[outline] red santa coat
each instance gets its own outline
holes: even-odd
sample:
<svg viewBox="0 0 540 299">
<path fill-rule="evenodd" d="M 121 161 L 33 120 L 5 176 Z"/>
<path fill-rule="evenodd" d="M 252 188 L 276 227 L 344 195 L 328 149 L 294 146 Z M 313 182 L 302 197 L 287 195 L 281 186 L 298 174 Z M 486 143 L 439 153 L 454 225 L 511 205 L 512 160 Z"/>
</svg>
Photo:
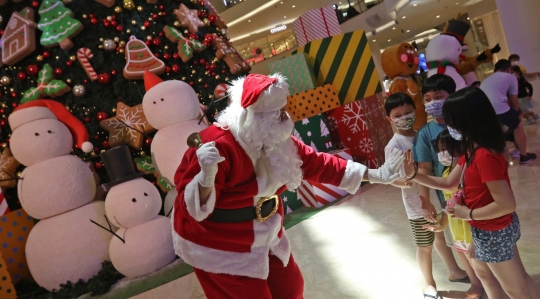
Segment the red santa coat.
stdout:
<svg viewBox="0 0 540 299">
<path fill-rule="evenodd" d="M 173 239 L 176 253 L 188 264 L 207 272 L 246 276 L 265 280 L 268 276 L 268 256 L 270 252 L 279 258 L 286 267 L 290 254 L 290 246 L 283 227 L 283 207 L 281 203 L 277 212 L 265 222 L 261 223 L 255 220 L 237 223 L 218 223 L 205 220 L 215 208 L 226 209 L 234 209 L 255 206 L 260 198 L 282 193 L 286 188 L 273 179 L 262 163 L 252 160 L 231 132 L 215 126 L 211 126 L 200 133 L 204 143 L 214 141 L 220 154 L 226 160 L 219 163 L 214 187 L 206 204 L 200 207 L 197 178 L 200 168 L 195 149 L 189 149 L 185 154 L 174 178 L 178 194 L 176 199 L 172 218 L 173 226 Z M 358 189 L 366 167 L 360 164 L 338 158 L 327 154 L 314 152 L 311 148 L 292 137 L 298 149 L 298 153 L 302 161 L 303 179 L 336 185 L 354 194 Z"/>
</svg>

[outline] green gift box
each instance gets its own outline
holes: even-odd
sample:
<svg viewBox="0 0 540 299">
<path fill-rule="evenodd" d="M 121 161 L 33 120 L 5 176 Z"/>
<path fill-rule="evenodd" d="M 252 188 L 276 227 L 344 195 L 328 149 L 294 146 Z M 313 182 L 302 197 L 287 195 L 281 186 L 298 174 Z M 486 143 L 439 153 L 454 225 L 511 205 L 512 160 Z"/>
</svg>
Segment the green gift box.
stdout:
<svg viewBox="0 0 540 299">
<path fill-rule="evenodd" d="M 289 90 L 290 94 L 294 94 L 315 88 L 317 86 L 315 74 L 308 62 L 306 53 L 299 53 L 294 55 L 286 57 L 269 65 L 271 73 L 279 72 L 286 77 L 289 85 Z"/>
<path fill-rule="evenodd" d="M 292 192 L 288 190 L 285 190 L 280 196 L 282 200 L 283 204 L 284 212 L 286 214 L 288 214 L 297 209 L 303 206 L 302 201 L 298 198 L 296 189 Z"/>
<path fill-rule="evenodd" d="M 323 114 L 319 114 L 314 116 L 304 119 L 295 123 L 293 134 L 293 136 L 312 148 L 317 152 L 329 152 L 335 150 L 335 146 L 333 145 L 329 129 L 328 128 L 328 122 Z"/>
</svg>

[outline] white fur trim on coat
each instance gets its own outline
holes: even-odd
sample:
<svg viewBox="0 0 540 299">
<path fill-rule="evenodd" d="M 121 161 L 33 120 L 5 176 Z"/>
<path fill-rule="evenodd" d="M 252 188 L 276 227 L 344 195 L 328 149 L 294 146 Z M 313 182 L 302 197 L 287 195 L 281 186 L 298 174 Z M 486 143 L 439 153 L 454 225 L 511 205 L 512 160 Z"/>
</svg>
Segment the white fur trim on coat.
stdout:
<svg viewBox="0 0 540 299">
<path fill-rule="evenodd" d="M 284 267 L 288 264 L 290 255 L 290 244 L 284 230 L 281 238 L 275 237 L 270 243 L 259 247 L 252 247 L 251 252 L 243 253 L 224 251 L 211 248 L 196 244 L 183 238 L 173 229 L 172 232 L 174 248 L 177 255 L 188 264 L 194 267 L 210 273 L 235 275 L 246 276 L 259 279 L 267 279 L 269 272 L 269 254 L 270 252 L 280 259 L 283 263 Z M 277 214 L 272 216 L 281 224 L 281 217 Z M 171 221 L 174 229 L 174 211 L 173 209 Z M 254 221 L 254 225 L 263 224 L 259 223 Z M 255 229 L 256 234 L 258 229 Z"/>
<path fill-rule="evenodd" d="M 345 172 L 340 184 L 338 187 L 346 191 L 351 194 L 355 194 L 358 190 L 360 186 L 363 179 L 364 174 L 367 169 L 367 167 L 359 163 L 354 162 L 350 160 L 348 160 Z"/>
<path fill-rule="evenodd" d="M 202 221 L 208 217 L 213 211 L 215 206 L 216 200 L 216 194 L 214 186 L 207 201 L 204 205 L 200 206 L 199 185 L 199 178 L 203 173 L 198 173 L 193 179 L 192 181 L 187 184 L 184 193 L 184 200 L 188 211 L 191 216 L 197 221 Z"/>
</svg>

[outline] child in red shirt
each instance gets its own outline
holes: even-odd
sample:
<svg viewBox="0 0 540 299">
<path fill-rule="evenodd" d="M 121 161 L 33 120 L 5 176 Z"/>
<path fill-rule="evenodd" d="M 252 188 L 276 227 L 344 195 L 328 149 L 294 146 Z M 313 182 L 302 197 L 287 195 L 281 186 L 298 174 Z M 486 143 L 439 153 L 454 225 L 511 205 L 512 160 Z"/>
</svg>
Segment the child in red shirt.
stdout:
<svg viewBox="0 0 540 299">
<path fill-rule="evenodd" d="M 473 266 L 481 281 L 489 298 L 502 298 L 503 294 L 500 285 L 511 299 L 539 298 L 538 290 L 530 276 L 526 273 L 516 245 L 520 237 L 520 223 L 516 212 L 516 201 L 510 185 L 506 161 L 503 155 L 505 140 L 502 130 L 490 101 L 481 89 L 468 87 L 453 94 L 447 99 L 443 107 L 444 120 L 452 137 L 463 142 L 466 154 L 461 157 L 457 165 L 447 178 L 435 177 L 420 174 L 416 172 L 411 153 L 407 153 L 405 169 L 409 179 L 435 189 L 452 190 L 458 187 L 464 171 L 462 205 L 452 201 L 448 201 L 447 212 L 452 217 L 467 220 L 471 226 L 476 258 Z M 494 283 L 484 276 L 488 269 L 492 271 L 500 284 Z"/>
</svg>

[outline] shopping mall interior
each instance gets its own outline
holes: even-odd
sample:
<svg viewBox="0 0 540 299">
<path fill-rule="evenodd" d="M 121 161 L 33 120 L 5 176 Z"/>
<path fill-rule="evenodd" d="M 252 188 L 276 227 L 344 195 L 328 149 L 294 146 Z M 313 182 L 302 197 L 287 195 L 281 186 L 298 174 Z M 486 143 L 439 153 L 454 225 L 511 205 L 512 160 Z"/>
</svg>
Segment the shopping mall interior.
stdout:
<svg viewBox="0 0 540 299">
<path fill-rule="evenodd" d="M 299 78 L 289 77 L 290 87 L 301 85 L 289 99 L 315 89 L 334 99 L 332 110 L 313 112 L 307 117 L 292 116 L 296 123 L 292 134 L 317 151 L 326 152 L 376 168 L 384 164 L 384 149 L 396 129 L 386 118 L 383 106 L 393 80 L 404 76 L 385 73 L 383 52 L 404 43 L 411 46 L 407 53 L 418 53 L 418 61 L 403 54 L 400 59 L 418 65 L 405 79 L 414 77 L 418 89 L 434 68 L 426 58 L 426 50 L 433 39 L 447 33 L 450 19 L 470 24 L 459 46 L 467 58 L 490 52 L 490 56 L 468 73 L 480 82 L 494 74 L 495 63 L 514 54 L 520 55 L 519 64 L 527 69 L 526 78 L 537 92 L 532 96 L 531 111 L 540 114 L 540 0 L 115 0 L 87 1 L 103 10 L 94 15 L 85 11 L 78 0 L 0 0 L 0 35 L 8 36 L 15 26 L 45 30 L 22 12 L 22 2 L 32 6 L 43 19 L 57 6 L 71 7 L 85 27 L 86 41 L 96 56 L 72 34 L 76 47 L 68 52 L 41 42 L 39 53 L 33 48 L 12 64 L 0 62 L 0 112 L 3 132 L 1 166 L 12 138 L 6 123 L 23 103 L 19 98 L 32 93 L 59 101 L 66 107 L 91 130 L 63 155 L 78 154 L 91 167 L 77 160 L 84 170 L 89 197 L 84 207 L 101 200 L 103 215 L 113 186 L 144 177 L 148 186 L 153 188 L 167 231 L 174 204 L 179 204 L 176 167 L 170 167 L 173 179 L 167 182 L 161 167 L 169 162 L 159 165 L 152 147 L 158 142 L 176 140 L 174 145 L 162 144 L 167 155 L 179 148 L 188 152 L 184 136 L 158 140 L 160 131 L 198 130 L 212 125 L 204 116 L 219 113 L 212 103 L 226 99 L 225 91 L 234 79 L 247 73 L 268 75 L 293 68 Z M 487 294 L 468 295 L 470 283 L 455 282 L 439 255 L 433 251 L 433 276 L 440 296 L 433 296 L 424 290 L 425 281 L 417 263 L 417 249 L 400 189 L 390 185 L 364 183 L 355 195 L 326 185 L 305 181 L 298 189 L 281 194 L 284 215 L 283 222 L 294 258 L 304 276 L 304 299 L 377 299 L 382 298 L 427 299 L 488 299 Z M 192 267 L 176 256 L 170 245 L 170 260 L 162 266 L 132 278 L 114 271 L 114 260 L 101 268 L 101 262 L 109 258 L 109 242 L 127 243 L 116 234 L 105 216 L 109 228 L 92 221 L 102 228 L 73 217 L 73 225 L 83 223 L 97 230 L 105 229 L 107 240 L 97 266 L 102 276 L 88 285 L 107 289 L 97 295 L 81 291 L 76 298 L 189 299 L 215 299 L 206 296 Z M 524 165 L 513 153 L 516 147 L 508 141 L 504 155 L 521 225 L 521 236 L 517 244 L 526 271 L 540 290 L 540 179 L 540 158 Z M 113 178 L 105 162 L 99 159 L 114 146 L 105 122 L 117 120 L 121 109 L 135 109 L 147 126 L 118 120 L 121 131 L 128 127 L 137 134 L 138 147 L 128 143 L 127 137 L 117 143 L 125 148 L 130 166 L 134 160 L 138 169 L 105 189 L 106 182 L 95 177 Z M 170 95 L 197 99 L 192 117 L 170 125 L 165 118 L 178 116 L 161 110 L 153 115 L 160 125 L 152 127 L 142 110 L 152 106 L 147 98 L 163 80 L 174 79 L 188 88 L 160 93 L 161 102 Z M 0 292 L 1 298 L 5 271 L 4 260 L 16 267 L 1 251 L 16 242 L 5 226 L 22 227 L 0 215 Z M 540 154 L 540 119 L 524 126 L 528 141 L 528 152 Z M 62 79 L 73 86 L 49 94 L 43 93 L 43 82 L 34 87 L 39 67 L 47 80 Z M 6 194 L 7 199 L 30 180 L 17 161 L 11 176 L 0 181 L 17 180 Z M 199 26 L 172 20 L 171 13 L 162 8 L 174 8 L 174 14 L 181 15 L 181 4 L 192 8 L 190 18 L 197 19 Z M 136 72 L 147 55 L 152 65 L 162 63 L 155 75 Z M 48 177 L 68 192 L 76 180 L 67 174 L 65 181 Z M 24 23 L 8 22 L 7 7 Z M 103 286 L 99 278 L 117 275 L 110 285 Z M 31 190 L 35 196 L 50 186 L 44 183 Z M 38 225 L 55 217 L 35 221 L 27 214 L 27 222 Z M 4 195 L 0 192 L 0 206 L 9 214 Z M 86 262 L 88 255 L 68 262 L 74 264 Z M 133 260 L 119 254 L 129 269 Z M 93 145 L 88 151 L 81 153 L 89 138 Z M 149 229 L 141 239 L 156 237 Z M 25 206 L 22 198 L 9 205 Z M 132 232 L 119 225 L 124 237 Z M 31 268 L 30 261 L 24 268 L 29 278 Z M 81 242 L 86 241 L 83 233 L 76 233 Z M 28 287 L 27 298 L 32 298 L 33 289 Z M 138 200 L 129 196 L 129 207 Z M 47 151 L 50 147 L 44 146 L 35 151 Z M 70 15 L 68 9 L 61 11 L 65 17 Z M 20 43 L 29 35 L 19 35 Z M 462 263 L 453 249 L 457 264 Z M 24 261 L 26 253 L 17 252 Z M 256 299 L 239 296 L 232 299 Z M 181 108 L 175 112 L 188 114 Z M 47 110 L 45 118 L 53 118 Z M 65 213 L 78 210 L 70 207 Z"/>
</svg>

